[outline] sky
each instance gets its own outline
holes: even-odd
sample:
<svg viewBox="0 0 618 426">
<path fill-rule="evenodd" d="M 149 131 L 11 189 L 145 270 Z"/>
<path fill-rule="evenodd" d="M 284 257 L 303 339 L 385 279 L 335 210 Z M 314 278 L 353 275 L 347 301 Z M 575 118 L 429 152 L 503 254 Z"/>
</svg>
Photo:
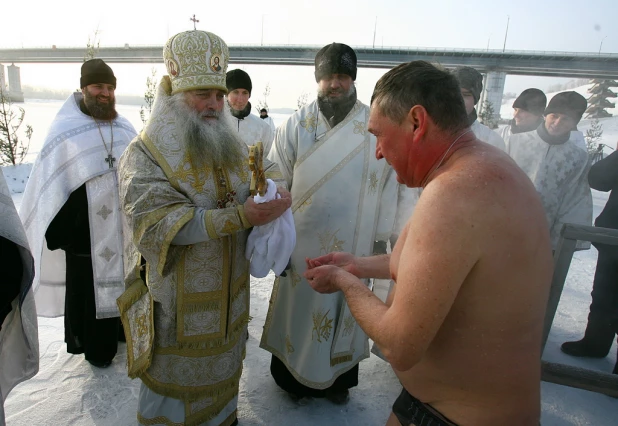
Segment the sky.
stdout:
<svg viewBox="0 0 618 426">
<path fill-rule="evenodd" d="M 60 0 L 53 2 L 7 0 L 11 5 L 3 7 L 0 29 L 0 48 L 56 46 L 69 47 L 84 46 L 97 29 L 100 46 L 143 45 L 163 45 L 170 36 L 193 27 L 190 18 L 194 13 L 199 21 L 196 28 L 216 33 L 229 44 L 288 44 L 321 46 L 335 41 L 357 46 L 385 46 L 487 49 L 503 49 L 508 20 L 506 50 L 562 51 L 618 53 L 618 0 L 593 0 L 585 2 L 570 0 L 521 0 L 517 1 L 487 0 L 450 1 L 384 0 L 377 2 L 354 0 L 314 0 L 310 2 L 269 1 L 198 2 L 185 0 L 140 2 L 110 0 L 96 5 L 76 0 Z M 296 67 L 232 65 L 229 69 L 243 68 L 252 76 L 254 90 L 251 99 L 255 105 L 268 83 L 271 90 L 268 102 L 271 107 L 296 107 L 296 100 L 304 91 L 314 96 L 316 88 L 312 67 Z M 38 64 L 17 64 L 21 69 L 22 84 L 72 90 L 79 80 L 79 64 L 44 65 Z M 111 64 L 118 78 L 117 94 L 142 94 L 153 65 L 141 64 Z M 563 79 L 508 76 L 505 91 L 518 93 L 529 87 L 538 87 L 545 90 L 549 85 L 567 81 Z M 386 70 L 360 69 L 357 78 L 358 97 L 367 103 L 376 81 Z M 164 75 L 164 66 L 157 65 L 157 76 Z"/>
</svg>

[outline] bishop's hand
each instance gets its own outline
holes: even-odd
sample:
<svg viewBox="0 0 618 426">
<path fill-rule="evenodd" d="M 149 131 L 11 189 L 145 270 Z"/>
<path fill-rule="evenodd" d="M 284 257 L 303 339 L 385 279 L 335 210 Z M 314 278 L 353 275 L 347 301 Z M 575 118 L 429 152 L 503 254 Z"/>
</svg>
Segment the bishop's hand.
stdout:
<svg viewBox="0 0 618 426">
<path fill-rule="evenodd" d="M 271 222 L 281 216 L 291 205 L 291 197 L 282 197 L 271 201 L 259 204 L 254 201 L 253 197 L 249 197 L 244 204 L 244 213 L 246 218 L 252 226 L 260 226 Z"/>
</svg>

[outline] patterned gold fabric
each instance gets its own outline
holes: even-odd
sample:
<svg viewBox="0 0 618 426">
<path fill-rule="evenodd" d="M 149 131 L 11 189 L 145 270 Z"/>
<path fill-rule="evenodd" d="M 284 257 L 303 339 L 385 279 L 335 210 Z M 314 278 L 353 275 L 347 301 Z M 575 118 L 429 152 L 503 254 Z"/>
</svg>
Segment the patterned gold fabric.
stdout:
<svg viewBox="0 0 618 426">
<path fill-rule="evenodd" d="M 209 32 L 193 30 L 180 33 L 175 35 L 168 40 L 164 47 L 163 55 L 168 74 L 172 84 L 172 94 L 184 91 L 209 88 L 222 90 L 227 93 L 226 82 L 226 73 L 229 56 L 229 50 L 225 42 L 215 34 Z"/>
<path fill-rule="evenodd" d="M 139 377 L 149 389 L 162 396 L 193 402 L 210 398 L 211 403 L 202 404 L 199 412 L 191 413 L 196 418 L 209 418 L 236 395 L 245 351 L 249 301 L 249 264 L 244 255 L 250 225 L 245 216 L 242 205 L 249 195 L 248 148 L 235 166 L 226 170 L 193 167 L 185 152 L 175 124 L 175 115 L 170 103 L 171 81 L 165 76 L 158 91 L 151 119 L 140 136 L 131 143 L 120 160 L 119 170 L 121 202 L 126 218 L 126 226 L 134 244 L 125 248 L 125 259 L 134 268 L 127 268 L 126 283 L 131 284 L 137 279 L 140 256 L 146 260 L 146 282 L 154 303 L 154 348 L 149 366 Z M 178 231 L 193 218 L 196 206 L 206 209 L 205 221 L 209 239 L 203 242 L 185 246 L 171 244 Z M 234 191 L 237 205 L 221 208 L 220 201 Z M 271 163 L 266 173 L 277 174 L 277 167 Z M 127 338 L 134 339 L 133 327 Z"/>
</svg>

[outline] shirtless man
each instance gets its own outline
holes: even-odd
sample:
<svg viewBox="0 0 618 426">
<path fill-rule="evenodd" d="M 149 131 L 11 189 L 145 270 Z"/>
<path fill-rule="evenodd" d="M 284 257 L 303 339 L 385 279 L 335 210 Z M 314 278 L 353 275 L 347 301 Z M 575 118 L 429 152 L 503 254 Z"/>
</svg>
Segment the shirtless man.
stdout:
<svg viewBox="0 0 618 426">
<path fill-rule="evenodd" d="M 426 62 L 418 61 L 398 66 L 383 76 L 374 90 L 368 128 L 377 138 L 376 157 L 385 159 L 393 166 L 400 182 L 424 190 L 391 255 L 357 258 L 347 253 L 331 253 L 308 261 L 305 276 L 316 291 L 323 293 L 342 291 L 356 320 L 390 362 L 404 388 L 386 425 L 424 425 L 431 418 L 434 425 L 515 426 L 538 425 L 540 417 L 541 336 L 552 271 L 551 249 L 545 214 L 536 190 L 528 178 L 506 154 L 491 146 L 480 142 L 469 129 L 464 104 L 453 76 Z M 381 302 L 360 279 L 370 277 L 394 280 L 396 284 L 386 303 Z"/>
</svg>

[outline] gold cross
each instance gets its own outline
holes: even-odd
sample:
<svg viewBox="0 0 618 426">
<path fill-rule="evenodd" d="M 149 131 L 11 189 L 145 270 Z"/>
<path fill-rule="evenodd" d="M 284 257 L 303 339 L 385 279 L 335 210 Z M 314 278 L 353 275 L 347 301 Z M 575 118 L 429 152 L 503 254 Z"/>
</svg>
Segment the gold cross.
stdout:
<svg viewBox="0 0 618 426">
<path fill-rule="evenodd" d="M 262 142 L 257 142 L 255 146 L 249 146 L 249 166 L 252 172 L 250 187 L 250 191 L 253 196 L 257 195 L 264 196 L 267 189 L 267 184 L 264 171 L 263 161 L 264 151 Z"/>
</svg>

